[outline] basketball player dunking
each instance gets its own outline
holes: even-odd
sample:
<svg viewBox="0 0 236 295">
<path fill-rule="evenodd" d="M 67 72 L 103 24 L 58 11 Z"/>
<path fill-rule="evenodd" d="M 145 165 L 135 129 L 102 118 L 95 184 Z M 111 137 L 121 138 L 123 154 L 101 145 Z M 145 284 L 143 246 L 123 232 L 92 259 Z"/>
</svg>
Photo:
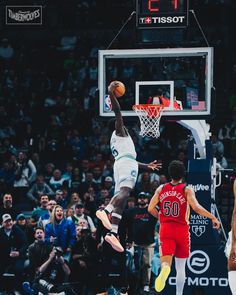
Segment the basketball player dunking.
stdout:
<svg viewBox="0 0 236 295">
<path fill-rule="evenodd" d="M 114 93 L 114 91 L 118 83 L 113 80 L 108 87 L 108 91 L 111 100 L 112 108 L 115 114 L 115 129 L 112 134 L 110 144 L 112 153 L 115 159 L 114 168 L 115 194 L 108 205 L 103 209 L 96 212 L 97 218 L 101 220 L 103 224 L 110 232 L 105 236 L 105 240 L 118 252 L 123 252 L 124 250 L 117 237 L 118 227 L 129 196 L 136 183 L 139 168 L 154 170 L 160 168 L 162 164 L 158 164 L 156 160 L 148 164 L 140 163 L 136 161 L 136 153 L 133 141 L 124 125 L 119 103 Z M 111 215 L 111 223 L 108 217 L 109 212 Z"/>
<path fill-rule="evenodd" d="M 176 295 L 182 295 L 186 276 L 185 275 L 185 265 L 190 253 L 190 243 L 189 224 L 188 220 L 189 216 L 189 204 L 195 212 L 212 220 L 213 227 L 218 229 L 220 227 L 220 223 L 216 217 L 201 206 L 196 199 L 195 194 L 192 188 L 181 182 L 185 172 L 185 168 L 182 162 L 178 161 L 172 161 L 168 167 L 168 171 L 171 178 L 171 182 L 160 186 L 157 189 L 149 204 L 148 211 L 160 221 L 160 230 L 159 234 L 161 267 L 161 271 L 155 282 L 155 288 L 157 292 L 161 292 L 164 289 L 166 281 L 169 275 L 173 257 L 175 255 L 176 277 Z M 158 213 L 156 206 L 159 205 L 159 211 Z"/>
</svg>

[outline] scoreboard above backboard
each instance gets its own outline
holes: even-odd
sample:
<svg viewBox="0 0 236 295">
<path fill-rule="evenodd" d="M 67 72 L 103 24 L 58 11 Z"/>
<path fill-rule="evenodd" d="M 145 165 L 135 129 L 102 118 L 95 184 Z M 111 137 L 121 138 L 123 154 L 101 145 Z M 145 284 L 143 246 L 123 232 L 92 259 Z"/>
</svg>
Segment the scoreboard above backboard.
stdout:
<svg viewBox="0 0 236 295">
<path fill-rule="evenodd" d="M 188 5 L 189 0 L 136 0 L 136 25 L 138 29 L 142 29 L 165 28 L 182 28 L 187 27 L 188 23 L 188 13 L 189 9 Z"/>
</svg>

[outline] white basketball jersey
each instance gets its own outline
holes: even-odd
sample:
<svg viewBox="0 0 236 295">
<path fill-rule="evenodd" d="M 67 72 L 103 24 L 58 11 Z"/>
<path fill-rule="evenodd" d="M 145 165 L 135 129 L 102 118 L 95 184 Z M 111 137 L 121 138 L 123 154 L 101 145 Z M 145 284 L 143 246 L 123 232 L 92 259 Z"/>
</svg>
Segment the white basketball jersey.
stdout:
<svg viewBox="0 0 236 295">
<path fill-rule="evenodd" d="M 116 161 L 122 157 L 126 156 L 131 158 L 136 159 L 137 154 L 136 153 L 134 144 L 132 139 L 128 133 L 128 136 L 123 137 L 119 136 L 116 135 L 116 131 L 115 130 L 112 134 L 111 140 L 110 141 L 110 145 L 112 153 Z"/>
</svg>

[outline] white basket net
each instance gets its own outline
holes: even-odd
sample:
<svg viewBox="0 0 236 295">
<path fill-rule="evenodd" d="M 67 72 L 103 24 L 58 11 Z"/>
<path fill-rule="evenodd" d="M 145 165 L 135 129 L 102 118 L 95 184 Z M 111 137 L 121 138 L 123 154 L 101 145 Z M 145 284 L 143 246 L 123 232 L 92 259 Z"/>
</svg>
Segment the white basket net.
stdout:
<svg viewBox="0 0 236 295">
<path fill-rule="evenodd" d="M 140 126 L 141 130 L 140 131 L 140 135 L 144 137 L 145 136 L 156 138 L 160 137 L 160 128 L 159 130 L 161 116 L 163 111 L 163 107 L 162 105 L 148 104 L 142 104 L 138 105 L 134 105 L 133 107 L 134 112 L 135 111 L 139 118 L 140 122 Z"/>
</svg>

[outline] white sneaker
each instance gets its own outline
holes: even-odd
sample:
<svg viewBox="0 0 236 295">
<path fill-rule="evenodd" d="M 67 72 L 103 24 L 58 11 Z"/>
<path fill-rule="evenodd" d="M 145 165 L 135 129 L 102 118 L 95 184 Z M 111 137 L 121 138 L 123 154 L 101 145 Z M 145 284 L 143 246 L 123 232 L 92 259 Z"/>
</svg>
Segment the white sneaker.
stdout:
<svg viewBox="0 0 236 295">
<path fill-rule="evenodd" d="M 149 286 L 147 285 L 145 285 L 143 289 L 144 292 L 149 292 L 150 290 Z"/>
<path fill-rule="evenodd" d="M 111 245 L 113 249 L 119 252 L 124 252 L 124 248 L 123 247 L 120 243 L 118 239 L 115 235 L 116 234 L 111 233 L 107 233 L 105 237 L 105 240 Z"/>
<path fill-rule="evenodd" d="M 108 229 L 109 230 L 113 229 L 112 228 L 112 226 L 106 212 L 105 211 L 105 210 L 100 209 L 96 211 L 96 217 L 101 220 L 102 223 L 104 227 Z"/>
</svg>

